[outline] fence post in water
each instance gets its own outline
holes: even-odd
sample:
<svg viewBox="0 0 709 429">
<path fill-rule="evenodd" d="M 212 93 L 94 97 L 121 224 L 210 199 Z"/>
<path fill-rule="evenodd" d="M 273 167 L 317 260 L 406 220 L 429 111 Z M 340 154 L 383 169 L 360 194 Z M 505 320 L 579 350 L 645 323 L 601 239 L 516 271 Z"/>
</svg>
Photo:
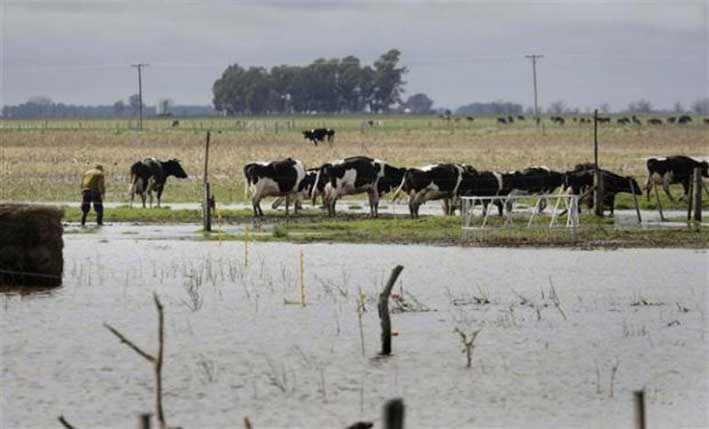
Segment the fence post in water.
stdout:
<svg viewBox="0 0 709 429">
<path fill-rule="evenodd" d="M 646 429 L 645 403 L 644 390 L 634 391 L 633 395 L 634 397 L 634 416 L 635 423 L 634 427 L 637 429 Z"/>
<path fill-rule="evenodd" d="M 140 424 L 139 429 L 151 429 L 151 416 L 153 416 L 149 413 L 144 413 L 139 416 L 140 422 Z"/>
<path fill-rule="evenodd" d="M 694 221 L 701 224 L 702 218 L 702 196 L 703 186 L 701 172 L 701 168 L 695 168 L 694 171 Z"/>
<path fill-rule="evenodd" d="M 204 163 L 204 170 L 203 183 L 204 187 L 203 200 L 203 231 L 211 231 L 211 220 L 210 197 L 210 187 L 208 179 L 208 167 L 209 151 L 210 135 L 210 131 L 207 131 L 206 138 L 205 152 Z"/>
<path fill-rule="evenodd" d="M 636 212 L 638 220 L 638 223 L 641 224 L 642 222 L 638 199 L 636 193 L 634 182 L 632 178 L 629 178 L 629 180 L 631 191 L 633 198 Z"/>
<path fill-rule="evenodd" d="M 381 323 L 381 337 L 382 349 L 380 354 L 386 356 L 391 355 L 391 324 L 388 303 L 391 291 L 399 275 L 404 267 L 398 264 L 393 270 L 388 281 L 379 297 L 378 308 L 378 312 Z"/>
<path fill-rule="evenodd" d="M 398 398 L 388 401 L 384 406 L 384 429 L 403 429 L 404 427 L 405 408 L 402 399 Z"/>
</svg>

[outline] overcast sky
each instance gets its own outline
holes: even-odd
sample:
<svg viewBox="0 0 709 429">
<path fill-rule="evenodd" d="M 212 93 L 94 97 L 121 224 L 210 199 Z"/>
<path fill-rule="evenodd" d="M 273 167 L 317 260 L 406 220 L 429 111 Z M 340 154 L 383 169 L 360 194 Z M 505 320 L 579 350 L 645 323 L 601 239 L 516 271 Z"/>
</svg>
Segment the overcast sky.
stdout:
<svg viewBox="0 0 709 429">
<path fill-rule="evenodd" d="M 428 94 L 438 107 L 457 107 L 468 102 L 503 100 L 533 105 L 532 66 L 525 54 L 543 54 L 537 65 L 540 105 L 546 108 L 552 101 L 563 100 L 570 106 L 592 109 L 606 102 L 616 111 L 643 97 L 657 107 L 669 108 L 678 101 L 686 105 L 709 94 L 709 1 L 520 1 L 334 1 L 302 0 L 262 1 L 190 0 L 2 0 L 1 45 L 2 82 L 0 104 L 16 104 L 36 95 L 47 95 L 57 102 L 80 104 L 110 104 L 137 92 L 137 75 L 130 63 L 150 63 L 143 76 L 144 98 L 149 105 L 161 98 L 171 98 L 178 104 L 211 104 L 211 86 L 228 64 L 237 63 L 243 66 L 305 65 L 320 57 L 337 59 L 352 54 L 368 65 L 391 47 L 402 51 L 402 65 L 409 67 L 405 97 L 420 92 Z"/>
</svg>

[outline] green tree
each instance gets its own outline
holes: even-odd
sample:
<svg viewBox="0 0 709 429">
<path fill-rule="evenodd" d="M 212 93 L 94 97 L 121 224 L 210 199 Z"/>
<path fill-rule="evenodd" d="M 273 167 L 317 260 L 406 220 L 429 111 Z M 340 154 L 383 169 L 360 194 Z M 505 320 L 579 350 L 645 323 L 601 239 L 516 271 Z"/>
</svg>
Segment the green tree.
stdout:
<svg viewBox="0 0 709 429">
<path fill-rule="evenodd" d="M 407 67 L 397 67 L 401 53 L 396 49 L 391 49 L 380 57 L 374 64 L 374 84 L 375 86 L 372 107 L 374 107 L 373 111 L 379 111 L 388 112 L 390 108 L 393 104 L 401 102 L 401 96 L 405 82 L 402 79 L 403 75 L 408 72 Z"/>
<path fill-rule="evenodd" d="M 433 100 L 423 93 L 417 93 L 407 98 L 404 104 L 404 107 L 414 114 L 428 114 L 432 112 Z"/>
</svg>

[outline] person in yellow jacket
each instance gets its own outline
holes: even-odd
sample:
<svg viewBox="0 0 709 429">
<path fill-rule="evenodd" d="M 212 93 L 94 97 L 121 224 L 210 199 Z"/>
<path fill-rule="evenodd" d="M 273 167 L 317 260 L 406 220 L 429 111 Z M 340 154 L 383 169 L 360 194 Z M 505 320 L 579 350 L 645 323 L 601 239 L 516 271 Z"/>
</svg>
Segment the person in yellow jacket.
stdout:
<svg viewBox="0 0 709 429">
<path fill-rule="evenodd" d="M 97 216 L 96 219 L 98 225 L 103 225 L 103 205 L 102 200 L 105 193 L 105 186 L 103 166 L 98 163 L 95 167 L 83 173 L 81 182 L 82 198 L 81 211 L 82 209 L 81 225 L 84 226 L 90 207 L 92 203 Z"/>
</svg>

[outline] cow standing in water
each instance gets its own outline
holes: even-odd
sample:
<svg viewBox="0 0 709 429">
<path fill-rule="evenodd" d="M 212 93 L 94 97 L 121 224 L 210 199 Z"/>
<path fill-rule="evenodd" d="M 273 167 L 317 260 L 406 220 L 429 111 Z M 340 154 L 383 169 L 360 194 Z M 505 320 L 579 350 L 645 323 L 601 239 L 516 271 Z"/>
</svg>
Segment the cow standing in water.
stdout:
<svg viewBox="0 0 709 429">
<path fill-rule="evenodd" d="M 677 155 L 659 159 L 655 158 L 648 159 L 646 164 L 648 172 L 648 175 L 645 186 L 646 194 L 648 201 L 650 198 L 650 191 L 652 187 L 661 184 L 670 201 L 675 201 L 670 193 L 669 188 L 669 184 L 681 183 L 684 189 L 682 200 L 688 197 L 690 182 L 695 168 L 699 168 L 701 172 L 701 177 L 709 177 L 709 163 L 706 161 L 698 161 L 689 157 Z"/>
<path fill-rule="evenodd" d="M 244 166 L 244 175 L 246 182 L 245 190 L 251 193 L 254 216 L 263 216 L 263 212 L 260 206 L 260 201 L 265 197 L 270 196 L 285 197 L 286 201 L 286 217 L 289 213 L 289 205 L 291 200 L 297 201 L 297 195 L 300 189 L 300 186 L 306 176 L 306 171 L 302 162 L 291 158 L 278 161 L 264 162 L 255 162 L 249 163 Z M 293 210 L 297 213 L 298 208 L 297 204 Z"/>
<path fill-rule="evenodd" d="M 642 195 L 642 190 L 636 180 L 631 176 L 621 176 L 607 170 L 599 169 L 601 173 L 603 184 L 603 205 L 609 209 L 612 217 L 614 213 L 614 207 L 615 197 L 617 193 L 628 193 L 638 195 Z M 594 183 L 594 168 L 583 168 L 592 166 L 592 164 L 580 164 L 572 171 L 566 173 L 564 179 L 566 187 L 570 188 L 572 193 L 580 196 L 593 187 Z M 594 204 L 592 195 L 588 195 L 586 202 L 588 208 L 592 209 Z M 579 205 L 579 213 L 582 207 Z"/>
<path fill-rule="evenodd" d="M 402 192 L 409 196 L 409 209 L 411 218 L 417 218 L 419 215 L 419 209 L 421 205 L 430 200 L 439 199 L 454 199 L 458 194 L 458 189 L 461 183 L 463 173 L 467 167 L 455 164 L 446 163 L 426 166 L 421 168 L 413 168 L 407 170 L 400 185 L 394 194 L 393 198 L 394 202 Z"/>
<path fill-rule="evenodd" d="M 157 207 L 159 208 L 162 195 L 166 181 L 169 176 L 174 176 L 178 178 L 187 178 L 188 176 L 177 159 L 173 159 L 165 161 L 161 161 L 154 158 L 149 158 L 132 164 L 130 171 L 131 177 L 131 184 L 129 189 L 129 193 L 131 198 L 130 205 L 132 207 L 135 194 L 141 195 L 143 209 L 146 205 L 146 196 L 150 195 L 150 206 L 152 209 L 153 197 L 152 191 L 155 191 L 157 198 Z"/>
</svg>

